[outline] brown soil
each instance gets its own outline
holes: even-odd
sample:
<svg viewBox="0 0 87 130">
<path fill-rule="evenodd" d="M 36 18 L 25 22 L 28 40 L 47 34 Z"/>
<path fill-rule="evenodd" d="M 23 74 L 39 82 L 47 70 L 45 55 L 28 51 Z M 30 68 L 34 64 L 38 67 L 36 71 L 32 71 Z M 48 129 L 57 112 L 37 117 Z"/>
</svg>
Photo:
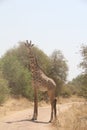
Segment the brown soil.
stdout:
<svg viewBox="0 0 87 130">
<path fill-rule="evenodd" d="M 0 130 L 36 130 L 34 129 L 42 130 L 40 129 L 45 130 L 51 130 L 55 129 L 59 130 L 61 129 L 57 129 L 58 127 L 57 128 L 53 125 L 51 124 L 53 123 L 48 123 L 50 116 L 50 106 L 43 102 L 39 103 L 39 109 L 38 120 L 34 122 L 32 121 L 31 120 L 33 112 L 33 103 L 28 101 L 25 99 L 21 99 L 17 100 L 15 99 L 11 99 L 8 101 L 2 106 L 0 108 Z M 76 102 L 75 101 L 77 101 L 73 99 L 74 101 L 71 101 L 71 99 L 68 100 L 66 104 L 63 102 L 66 102 L 61 99 L 61 104 L 57 106 L 58 116 L 61 114 L 59 113 L 63 113 L 70 109 L 73 105 L 74 104 L 80 104 Z M 83 100 L 78 101 L 81 103 L 82 101 Z M 70 100 L 70 103 L 68 103 L 68 102 Z"/>
</svg>

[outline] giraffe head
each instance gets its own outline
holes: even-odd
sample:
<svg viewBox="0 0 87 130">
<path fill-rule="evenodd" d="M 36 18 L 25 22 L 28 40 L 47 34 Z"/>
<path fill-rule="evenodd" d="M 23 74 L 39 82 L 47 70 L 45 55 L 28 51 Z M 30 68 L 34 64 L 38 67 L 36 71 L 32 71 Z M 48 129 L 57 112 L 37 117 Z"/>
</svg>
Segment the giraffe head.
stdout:
<svg viewBox="0 0 87 130">
<path fill-rule="evenodd" d="M 30 53 L 32 48 L 34 45 L 34 43 L 33 45 L 31 39 L 29 43 L 27 39 L 26 42 L 27 43 L 24 43 L 28 50 L 28 53 Z"/>
</svg>

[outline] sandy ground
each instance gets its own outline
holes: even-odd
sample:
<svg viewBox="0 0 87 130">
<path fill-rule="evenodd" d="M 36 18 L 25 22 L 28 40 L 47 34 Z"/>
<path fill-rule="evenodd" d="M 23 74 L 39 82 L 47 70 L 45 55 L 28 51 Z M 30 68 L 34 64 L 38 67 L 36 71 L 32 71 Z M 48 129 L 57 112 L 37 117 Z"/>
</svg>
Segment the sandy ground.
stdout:
<svg viewBox="0 0 87 130">
<path fill-rule="evenodd" d="M 39 107 L 39 111 L 38 120 L 33 122 L 33 121 L 30 120 L 32 116 L 33 112 L 33 109 L 32 108 L 24 110 L 19 111 L 14 113 L 15 114 L 11 114 L 10 116 L 3 117 L 1 120 L 0 118 L 0 130 L 53 130 L 55 129 L 53 125 L 52 127 L 52 124 L 48 122 L 50 117 L 50 106 L 45 106 L 47 107 Z M 61 112 L 63 112 L 69 109 L 73 104 L 78 103 L 76 102 L 72 103 L 68 103 L 59 105 L 57 107 L 58 115 Z"/>
<path fill-rule="evenodd" d="M 50 115 L 50 108 L 49 106 L 47 107 L 40 107 L 39 109 L 39 113 L 38 120 L 33 122 L 33 121 L 30 120 L 32 116 L 33 111 L 31 110 L 33 109 L 27 109 L 19 112 L 15 112 L 15 113 L 9 116 L 7 116 L 2 119 L 0 119 L 0 130 L 42 130 L 40 129 L 45 130 L 49 130 L 51 129 L 51 125 L 52 124 L 48 123 Z"/>
<path fill-rule="evenodd" d="M 39 105 L 38 120 L 34 122 L 32 121 L 31 120 L 33 113 L 33 103 L 28 101 L 29 100 L 23 99 L 24 98 L 18 100 L 14 99 L 10 98 L 12 99 L 10 99 L 4 104 L 2 105 L 4 106 L 0 106 L 0 130 L 38 130 L 36 129 L 41 130 L 53 130 L 56 128 L 53 125 L 53 123 L 50 123 L 48 122 L 50 118 L 50 105 L 46 104 L 45 102 L 41 102 Z M 75 98 L 65 99 L 60 99 L 60 102 L 58 101 L 60 104 L 57 105 L 57 112 L 58 116 L 59 114 L 68 110 L 70 109 L 68 108 L 71 108 L 73 104 L 78 104 L 82 102 L 84 102 L 84 100 L 82 99 L 78 99 L 77 101 L 77 97 L 73 97 Z"/>
</svg>

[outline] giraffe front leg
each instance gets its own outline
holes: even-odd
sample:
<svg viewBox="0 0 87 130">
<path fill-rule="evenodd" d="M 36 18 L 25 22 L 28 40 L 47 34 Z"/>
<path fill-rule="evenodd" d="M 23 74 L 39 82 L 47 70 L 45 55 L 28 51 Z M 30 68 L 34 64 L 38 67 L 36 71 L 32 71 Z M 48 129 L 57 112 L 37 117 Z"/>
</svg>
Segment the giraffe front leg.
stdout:
<svg viewBox="0 0 87 130">
<path fill-rule="evenodd" d="M 36 113 L 34 113 L 32 119 L 31 118 L 32 121 L 37 120 L 37 116 Z"/>
<path fill-rule="evenodd" d="M 54 113 L 55 121 L 57 118 L 57 112 L 56 107 L 57 99 L 55 97 L 54 102 Z"/>
<path fill-rule="evenodd" d="M 51 116 L 49 122 L 52 122 L 53 118 L 53 102 L 51 102 Z"/>
<path fill-rule="evenodd" d="M 33 115 L 32 120 L 37 120 L 38 110 L 37 109 L 37 105 L 35 101 L 34 104 L 34 111 Z"/>
<path fill-rule="evenodd" d="M 38 88 L 34 87 L 34 111 L 33 115 L 32 120 L 37 120 L 38 112 L 38 104 L 37 93 L 37 89 Z"/>
</svg>

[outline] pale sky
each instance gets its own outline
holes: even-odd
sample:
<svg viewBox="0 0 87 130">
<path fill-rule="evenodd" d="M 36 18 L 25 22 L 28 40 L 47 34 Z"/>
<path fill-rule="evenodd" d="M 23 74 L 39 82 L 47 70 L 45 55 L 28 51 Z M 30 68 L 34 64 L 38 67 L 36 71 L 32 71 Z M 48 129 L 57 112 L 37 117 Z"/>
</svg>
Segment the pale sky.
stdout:
<svg viewBox="0 0 87 130">
<path fill-rule="evenodd" d="M 56 49 L 61 50 L 68 62 L 67 63 L 69 67 L 69 74 L 68 79 L 70 80 L 75 77 L 80 73 L 80 69 L 76 66 L 81 62 L 81 56 L 79 51 L 82 44 L 87 44 L 87 0 L 0 0 L 0 57 L 10 48 L 16 46 L 18 41 L 25 41 L 26 39 L 30 40 L 46 53 L 48 55 L 49 55 Z"/>
</svg>

